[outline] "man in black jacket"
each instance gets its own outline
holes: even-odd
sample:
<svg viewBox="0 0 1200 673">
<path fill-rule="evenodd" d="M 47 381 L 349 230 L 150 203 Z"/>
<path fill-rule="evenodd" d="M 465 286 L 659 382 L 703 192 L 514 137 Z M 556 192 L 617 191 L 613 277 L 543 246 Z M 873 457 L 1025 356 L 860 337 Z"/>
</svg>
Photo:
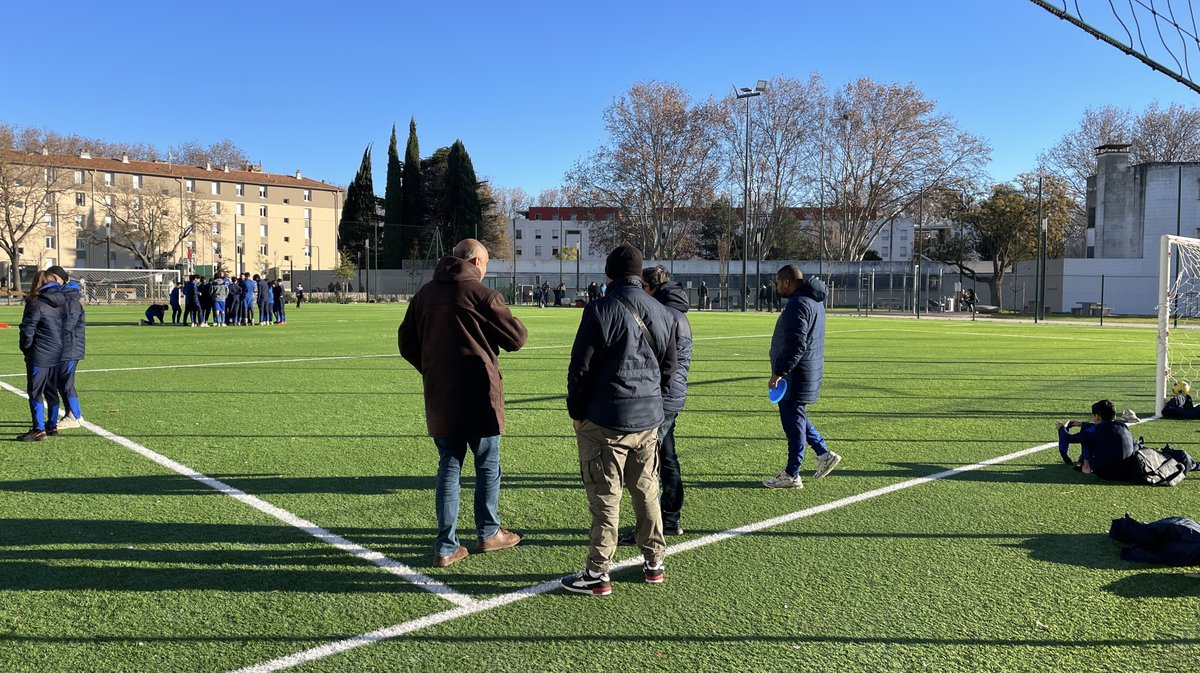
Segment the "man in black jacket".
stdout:
<svg viewBox="0 0 1200 673">
<path fill-rule="evenodd" d="M 586 306 L 574 343 L 568 373 L 567 407 L 576 431 L 582 477 L 591 513 L 587 568 L 560 581 L 565 590 L 592 595 L 611 594 L 609 571 L 616 546 L 622 484 L 628 485 L 636 519 L 635 536 L 644 558 L 644 580 L 649 583 L 663 582 L 665 546 L 658 492 L 657 455 L 657 431 L 663 420 L 663 392 L 668 389 L 676 365 L 675 322 L 668 310 L 641 290 L 642 253 L 630 245 L 620 245 L 608 256 L 604 270 L 609 280 L 606 296 Z"/>
</svg>

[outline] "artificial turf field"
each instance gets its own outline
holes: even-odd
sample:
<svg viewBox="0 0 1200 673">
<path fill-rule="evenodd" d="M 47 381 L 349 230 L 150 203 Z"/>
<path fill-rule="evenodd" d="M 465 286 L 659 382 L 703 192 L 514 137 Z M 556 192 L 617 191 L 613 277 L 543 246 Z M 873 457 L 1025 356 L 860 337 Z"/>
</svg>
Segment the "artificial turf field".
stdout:
<svg viewBox="0 0 1200 673">
<path fill-rule="evenodd" d="M 1200 581 L 1176 569 L 1126 563 L 1106 533 L 1110 520 L 1128 512 L 1140 520 L 1200 515 L 1200 476 L 1170 490 L 1106 483 L 1070 470 L 1052 448 L 879 495 L 877 490 L 1038 446 L 1054 438 L 1054 419 L 1085 418 L 1091 402 L 1106 396 L 1149 417 L 1153 403 L 1154 330 L 831 316 L 828 323 L 825 386 L 810 414 L 845 461 L 833 474 L 798 491 L 769 491 L 759 483 L 784 465 L 784 436 L 765 392 L 772 314 L 690 313 L 696 339 L 689 397 L 677 433 L 686 490 L 681 547 L 667 558 L 667 583 L 646 586 L 635 568 L 614 573 L 614 594 L 598 599 L 542 589 L 518 593 L 583 567 L 588 518 L 571 426 L 564 407 L 565 373 L 578 310 L 516 308 L 531 333 L 526 349 L 502 356 L 509 428 L 502 443 L 501 517 L 528 537 L 515 549 L 471 557 L 447 569 L 430 568 L 436 450 L 425 435 L 420 378 L 395 352 L 403 305 L 305 305 L 282 327 L 203 329 L 137 327 L 141 307 L 89 307 L 88 356 L 77 375 L 86 418 L 126 444 L 77 428 L 39 443 L 4 442 L 0 450 L 0 671 L 226 671 L 254 666 L 391 627 L 398 637 L 339 645 L 290 661 L 297 671 L 563 670 L 1016 671 L 1195 671 L 1200 660 Z M 454 593 L 439 595 L 134 452 L 129 445 L 154 451 L 443 583 Z M 1152 421 L 1134 432 L 1200 454 L 1198 422 Z M 0 391 L 7 436 L 28 428 L 28 405 L 16 393 Z M 0 381 L 24 388 L 23 365 L 11 330 L 0 364 Z M 735 536 L 712 535 L 800 511 L 810 514 Z M 471 545 L 470 478 L 465 478 L 460 532 Z M 19 323 L 19 307 L 0 308 L 0 322 Z"/>
</svg>

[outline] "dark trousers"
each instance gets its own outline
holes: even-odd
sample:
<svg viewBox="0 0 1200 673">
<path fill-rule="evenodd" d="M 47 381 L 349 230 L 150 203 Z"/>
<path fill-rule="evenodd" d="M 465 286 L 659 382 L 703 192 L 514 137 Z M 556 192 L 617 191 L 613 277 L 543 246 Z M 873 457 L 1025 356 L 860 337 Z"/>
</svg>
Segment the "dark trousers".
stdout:
<svg viewBox="0 0 1200 673">
<path fill-rule="evenodd" d="M 798 402 L 786 396 L 778 405 L 781 422 L 788 444 L 787 462 L 785 469 L 788 475 L 794 477 L 799 475 L 802 461 L 804 457 L 807 437 L 809 433 L 810 422 L 807 416 L 806 404 Z"/>
<path fill-rule="evenodd" d="M 676 452 L 674 431 L 678 412 L 672 411 L 664 411 L 664 420 L 658 431 L 658 447 L 660 462 L 660 502 L 662 519 L 664 528 L 677 528 L 680 524 L 680 517 L 684 499 L 684 491 L 682 483 L 680 466 Z"/>
<path fill-rule="evenodd" d="M 27 390 L 32 420 L 32 427 L 38 430 L 45 430 L 45 424 L 46 406 L 48 405 L 57 410 L 59 403 L 56 378 L 57 366 L 38 366 L 27 362 Z M 57 423 L 56 417 L 53 423 Z"/>
<path fill-rule="evenodd" d="M 70 360 L 60 363 L 57 369 L 56 376 L 56 382 L 58 394 L 58 399 L 49 406 L 50 425 L 56 425 L 58 420 L 59 403 L 66 404 L 68 413 L 76 419 L 82 418 L 81 410 L 75 383 L 75 374 L 78 361 Z"/>
<path fill-rule="evenodd" d="M 171 304 L 172 316 L 172 325 L 177 324 L 181 321 L 181 317 L 182 311 L 181 306 L 177 304 Z"/>
</svg>

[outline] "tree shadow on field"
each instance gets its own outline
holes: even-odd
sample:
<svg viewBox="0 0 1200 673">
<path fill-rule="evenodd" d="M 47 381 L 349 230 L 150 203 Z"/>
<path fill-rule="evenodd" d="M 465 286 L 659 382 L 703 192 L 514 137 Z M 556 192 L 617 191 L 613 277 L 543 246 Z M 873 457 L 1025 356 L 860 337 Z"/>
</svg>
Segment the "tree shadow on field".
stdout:
<svg viewBox="0 0 1200 673">
<path fill-rule="evenodd" d="M 1122 570 L 1134 567 L 1131 563 L 1121 560 L 1119 554 L 1120 546 L 1105 534 L 1093 533 L 1081 533 L 1073 534 L 1043 534 L 1028 536 L 1019 542 L 1007 545 L 1012 548 L 1028 550 L 1030 559 L 1046 562 L 1102 570 Z"/>
<path fill-rule="evenodd" d="M 274 474 L 210 474 L 209 477 L 254 495 L 301 494 L 335 494 L 351 496 L 382 495 L 411 491 L 426 492 L 432 497 L 436 484 L 436 476 L 341 476 L 293 477 Z M 211 487 L 183 475 L 143 475 L 139 476 L 107 477 L 51 478 L 0 481 L 0 491 L 34 493 L 167 496 L 223 495 Z M 558 474 L 505 474 L 502 478 L 502 489 L 580 488 L 578 473 Z M 475 481 L 468 468 L 461 481 L 463 492 L 468 494 L 474 488 Z"/>
<path fill-rule="evenodd" d="M 1200 578 L 1186 576 L 1183 568 L 1169 571 L 1143 573 L 1125 577 L 1106 585 L 1104 589 L 1117 596 L 1128 598 L 1200 598 Z"/>
</svg>

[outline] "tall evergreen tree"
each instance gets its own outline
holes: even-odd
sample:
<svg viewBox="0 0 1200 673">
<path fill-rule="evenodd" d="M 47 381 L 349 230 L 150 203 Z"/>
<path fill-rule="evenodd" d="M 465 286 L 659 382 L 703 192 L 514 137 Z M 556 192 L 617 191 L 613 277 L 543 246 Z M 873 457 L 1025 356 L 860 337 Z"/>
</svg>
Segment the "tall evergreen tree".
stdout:
<svg viewBox="0 0 1200 673">
<path fill-rule="evenodd" d="M 385 186 L 383 239 L 380 263 L 382 268 L 400 268 L 406 252 L 402 239 L 402 192 L 403 170 L 398 151 L 396 128 L 393 124 L 388 150 L 387 181 Z"/>
<path fill-rule="evenodd" d="M 450 241 L 457 241 L 468 237 L 479 238 L 483 237 L 483 205 L 479 196 L 479 184 L 470 158 L 461 140 L 456 140 L 448 152 L 442 204 L 442 220 L 446 225 Z"/>
<path fill-rule="evenodd" d="M 415 118 L 410 118 L 410 126 L 402 172 L 402 195 L 400 208 L 399 253 L 403 259 L 422 259 L 427 252 L 428 244 L 422 249 L 422 243 L 427 242 L 427 208 L 424 196 L 422 177 L 422 162 L 420 156 Z"/>
<path fill-rule="evenodd" d="M 343 256 L 357 263 L 368 237 L 374 238 L 374 226 L 378 219 L 376 208 L 378 200 L 373 191 L 373 185 L 371 155 L 371 145 L 367 145 L 360 166 L 353 181 L 348 188 L 339 226 L 339 242 L 338 247 Z"/>
</svg>

